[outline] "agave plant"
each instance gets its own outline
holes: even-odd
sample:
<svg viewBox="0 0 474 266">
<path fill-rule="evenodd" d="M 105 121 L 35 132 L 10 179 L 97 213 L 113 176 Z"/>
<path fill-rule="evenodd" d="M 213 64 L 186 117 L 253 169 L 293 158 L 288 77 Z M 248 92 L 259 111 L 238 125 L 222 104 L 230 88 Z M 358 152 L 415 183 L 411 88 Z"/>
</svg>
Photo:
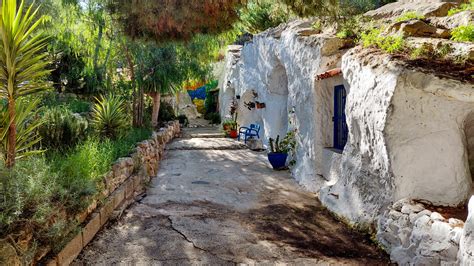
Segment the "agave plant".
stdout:
<svg viewBox="0 0 474 266">
<path fill-rule="evenodd" d="M 19 131 L 19 123 L 21 119 L 16 117 L 21 115 L 16 113 L 17 110 L 28 110 L 30 106 L 28 101 L 17 101 L 21 98 L 27 95 L 38 92 L 46 88 L 49 84 L 42 79 L 51 72 L 46 68 L 49 63 L 46 59 L 47 55 L 45 51 L 47 37 L 38 31 L 38 26 L 43 22 L 44 17 L 35 20 L 38 9 L 33 10 L 33 4 L 28 8 L 24 8 L 24 1 L 22 1 L 17 9 L 17 0 L 3 0 L 0 21 L 0 63 L 2 67 L 0 74 L 0 98 L 6 100 L 7 104 L 6 110 L 8 118 L 8 125 L 4 126 L 0 134 L 0 139 L 3 143 L 7 143 L 5 165 L 9 168 L 14 167 L 18 144 L 19 146 L 29 142 L 35 142 L 35 140 L 28 139 L 20 140 L 20 136 L 16 136 Z M 25 107 L 21 106 L 16 106 L 22 104 L 29 104 Z M 27 134 L 21 137 L 32 136 Z M 22 114 L 26 116 L 29 114 Z"/>
<path fill-rule="evenodd" d="M 108 97 L 101 96 L 95 100 L 98 102 L 94 105 L 92 113 L 92 122 L 95 129 L 99 135 L 104 137 L 111 138 L 116 138 L 121 136 L 123 132 L 128 126 L 128 121 L 127 116 L 125 112 L 124 105 L 124 101 L 116 96 L 109 95 Z"/>
</svg>

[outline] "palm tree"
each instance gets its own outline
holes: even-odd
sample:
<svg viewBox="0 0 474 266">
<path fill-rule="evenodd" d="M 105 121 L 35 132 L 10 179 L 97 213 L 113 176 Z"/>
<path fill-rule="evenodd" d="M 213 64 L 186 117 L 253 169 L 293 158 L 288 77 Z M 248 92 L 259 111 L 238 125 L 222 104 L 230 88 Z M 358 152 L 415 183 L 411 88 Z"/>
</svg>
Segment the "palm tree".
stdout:
<svg viewBox="0 0 474 266">
<path fill-rule="evenodd" d="M 48 83 L 41 79 L 50 73 L 46 68 L 49 63 L 46 59 L 47 55 L 44 51 L 47 44 L 47 38 L 38 30 L 38 26 L 44 21 L 44 17 L 35 18 L 39 8 L 33 9 L 33 4 L 25 9 L 23 0 L 17 9 L 17 0 L 3 0 L 0 21 L 0 61 L 1 65 L 0 78 L 0 98 L 7 100 L 8 123 L 4 129 L 0 131 L 0 139 L 6 138 L 7 143 L 5 164 L 7 168 L 13 167 L 15 163 L 17 143 L 17 134 L 16 103 L 19 98 L 38 92 L 46 88 Z"/>
</svg>

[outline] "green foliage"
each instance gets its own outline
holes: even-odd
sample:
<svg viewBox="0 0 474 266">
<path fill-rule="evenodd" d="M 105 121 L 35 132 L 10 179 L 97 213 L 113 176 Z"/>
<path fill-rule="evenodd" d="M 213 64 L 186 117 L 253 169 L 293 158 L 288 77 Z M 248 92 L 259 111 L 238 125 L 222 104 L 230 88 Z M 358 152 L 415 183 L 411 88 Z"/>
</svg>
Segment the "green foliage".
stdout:
<svg viewBox="0 0 474 266">
<path fill-rule="evenodd" d="M 204 118 L 207 120 L 208 120 L 213 124 L 220 124 L 221 122 L 221 118 L 219 113 L 215 112 L 213 112 L 205 114 Z"/>
<path fill-rule="evenodd" d="M 32 225 L 46 225 L 54 210 L 55 203 L 59 198 L 53 199 L 58 196 L 61 189 L 56 186 L 55 181 L 58 176 L 51 172 L 44 157 L 39 156 L 37 157 L 31 157 L 26 160 L 19 161 L 13 169 L 6 169 L 0 166 L 0 175 L 8 178 L 2 178 L 0 193 L 0 237 L 2 237 L 15 227 L 16 223 L 21 219 Z"/>
<path fill-rule="evenodd" d="M 0 20 L 0 32 L 1 36 L 0 45 L 0 63 L 2 66 L 2 71 L 0 71 L 0 99 L 6 100 L 8 104 L 4 113 L 9 115 L 7 119 L 8 124 L 2 124 L 3 129 L 0 133 L 0 138 L 3 142 L 6 153 L 6 158 L 5 163 L 8 167 L 12 167 L 15 163 L 15 159 L 19 157 L 16 153 L 25 152 L 26 155 L 37 140 L 32 136 L 31 127 L 22 124 L 30 114 L 33 109 L 29 109 L 34 101 L 20 101 L 20 99 L 28 95 L 36 93 L 47 88 L 49 84 L 43 80 L 50 72 L 47 68 L 49 63 L 46 59 L 47 55 L 44 51 L 47 45 L 47 39 L 39 29 L 39 25 L 44 22 L 44 17 L 36 18 L 38 9 L 34 9 L 32 4 L 26 9 L 23 0 L 18 7 L 16 0 L 3 0 L 2 4 Z M 18 135 L 16 127 L 23 127 L 23 137 Z M 23 111 L 21 119 L 15 111 Z M 21 104 L 26 104 L 29 106 L 21 106 Z"/>
<path fill-rule="evenodd" d="M 174 110 L 172 106 L 168 102 L 162 101 L 160 104 L 160 111 L 158 119 L 161 122 L 166 122 L 171 121 L 176 119 L 176 115 Z"/>
<path fill-rule="evenodd" d="M 37 129 L 41 126 L 42 122 L 37 117 L 37 110 L 39 102 L 38 98 L 35 100 L 27 98 L 23 98 L 17 101 L 15 108 L 16 140 L 16 154 L 15 158 L 18 159 L 43 152 L 40 150 L 36 150 L 36 145 L 40 142 L 41 138 L 37 131 Z M 7 151 L 9 142 L 7 136 L 7 130 L 10 123 L 7 104 L 4 103 L 0 105 L 0 156 L 2 161 L 7 160 L 4 157 Z"/>
<path fill-rule="evenodd" d="M 179 115 L 177 118 L 180 124 L 186 127 L 189 123 L 189 121 L 186 115 L 182 114 L 183 115 Z"/>
<path fill-rule="evenodd" d="M 294 153 L 296 148 L 296 138 L 295 140 L 296 132 L 294 131 L 289 131 L 281 141 L 280 142 L 280 138 L 279 134 L 276 138 L 277 139 L 269 138 L 269 140 L 270 152 L 275 153 Z"/>
<path fill-rule="evenodd" d="M 218 82 L 219 81 L 215 80 L 206 85 L 206 96 L 204 105 L 206 114 L 207 113 L 210 112 L 216 112 L 217 103 L 213 95 L 212 91 L 216 89 L 218 85 Z"/>
<path fill-rule="evenodd" d="M 338 22 L 341 17 L 349 17 L 354 15 L 361 14 L 365 12 L 376 8 L 387 3 L 394 2 L 393 0 L 352 0 L 348 1 L 326 0 L 282 0 L 295 14 L 301 17 L 318 17 L 325 18 L 326 21 Z"/>
<path fill-rule="evenodd" d="M 241 0 L 216 0 L 212 1 L 192 0 L 183 1 L 177 0 L 166 1 L 166 5 L 161 1 L 138 0 L 131 5 L 128 0 L 112 0 L 110 5 L 111 9 L 122 25 L 127 35 L 137 38 L 153 39 L 158 41 L 181 40 L 183 39 L 188 40 L 198 33 L 216 34 L 224 32 L 231 28 L 233 24 L 238 18 L 238 8 L 247 1 Z"/>
<path fill-rule="evenodd" d="M 63 107 L 73 113 L 87 113 L 91 111 L 91 102 L 79 98 L 73 94 L 60 94 L 53 92 L 49 92 L 43 95 L 41 105 L 47 108 Z"/>
<path fill-rule="evenodd" d="M 455 41 L 462 42 L 474 42 L 474 25 L 472 22 L 471 24 L 463 26 L 459 26 L 453 29 L 451 33 L 452 37 L 450 38 Z"/>
<path fill-rule="evenodd" d="M 62 0 L 51 0 L 48 9 L 48 20 L 45 29 L 49 34 L 56 37 L 49 42 L 48 50 L 55 69 L 50 76 L 58 92 L 65 91 L 79 93 L 97 94 L 103 92 L 110 87 L 118 64 L 123 56 L 123 51 L 121 45 L 122 40 L 119 36 L 118 29 L 114 27 L 112 18 L 106 9 L 104 1 L 94 0 L 67 3 Z"/>
<path fill-rule="evenodd" d="M 71 111 L 63 107 L 56 107 L 47 110 L 43 115 L 42 119 L 42 123 L 38 130 L 42 140 L 42 146 L 46 148 L 61 149 L 65 149 L 75 145 L 87 137 L 88 123 L 86 119 L 78 115 L 73 114 Z"/>
<path fill-rule="evenodd" d="M 96 98 L 96 103 L 93 108 L 92 115 L 92 123 L 96 131 L 100 136 L 108 138 L 117 138 L 121 136 L 126 128 L 130 125 L 126 115 L 124 107 L 124 101 L 117 96 L 110 95 L 106 97 L 100 95 L 100 98 Z"/>
<path fill-rule="evenodd" d="M 464 3 L 459 6 L 460 7 L 454 8 L 448 11 L 448 16 L 451 16 L 461 12 L 470 10 L 474 10 L 474 0 L 470 0 L 470 2 L 468 3 Z"/>
<path fill-rule="evenodd" d="M 383 35 L 380 29 L 373 29 L 366 32 L 361 33 L 360 40 L 364 48 L 365 47 L 376 47 L 381 49 L 389 53 L 394 53 L 403 51 L 407 47 L 403 36 L 397 35 Z"/>
<path fill-rule="evenodd" d="M 247 6 L 240 11 L 240 22 L 242 26 L 244 31 L 254 34 L 264 31 L 268 29 L 279 25 L 288 21 L 289 17 L 286 6 L 281 3 L 275 3 L 275 1 L 265 0 L 254 0 L 248 2 Z"/>
<path fill-rule="evenodd" d="M 75 227 L 75 220 L 66 220 L 63 213 L 65 211 L 72 217 L 89 205 L 92 199 L 96 198 L 102 187 L 102 178 L 110 169 L 112 163 L 121 157 L 129 155 L 136 143 L 150 137 L 152 131 L 148 129 L 132 129 L 122 138 L 115 140 L 92 138 L 80 144 L 68 152 L 50 150 L 47 156 L 34 156 L 20 161 L 11 169 L 6 169 L 0 165 L 0 176 L 9 178 L 2 178 L 0 184 L 0 239 L 11 233 L 17 233 L 25 227 L 31 228 L 34 233 L 34 241 L 52 245 L 54 249 L 65 241 L 66 237 Z"/>
<path fill-rule="evenodd" d="M 432 55 L 432 51 L 425 46 L 423 45 L 416 48 L 411 51 L 410 56 L 411 59 L 415 59 L 424 57 L 428 57 L 428 56 Z"/>
<path fill-rule="evenodd" d="M 395 21 L 396 22 L 409 21 L 407 20 L 417 19 L 422 20 L 426 17 L 416 12 L 412 11 L 413 12 L 406 12 L 399 16 Z"/>
</svg>

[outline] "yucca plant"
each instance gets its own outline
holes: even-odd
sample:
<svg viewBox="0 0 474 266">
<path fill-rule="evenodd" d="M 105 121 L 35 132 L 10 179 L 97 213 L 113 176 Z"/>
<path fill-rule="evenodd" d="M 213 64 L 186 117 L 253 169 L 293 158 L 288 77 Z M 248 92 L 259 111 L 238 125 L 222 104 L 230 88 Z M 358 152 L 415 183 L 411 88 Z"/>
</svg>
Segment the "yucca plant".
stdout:
<svg viewBox="0 0 474 266">
<path fill-rule="evenodd" d="M 16 126 L 15 160 L 18 159 L 43 152 L 43 150 L 34 149 L 39 142 L 41 138 L 37 131 L 38 127 L 42 125 L 42 121 L 36 117 L 39 99 L 30 100 L 28 99 L 20 99 L 15 106 L 15 119 L 14 123 Z M 2 105 L 0 111 L 0 134 L 6 134 L 2 131 L 7 131 L 8 127 L 11 123 L 9 114 L 8 105 Z M 0 150 L 2 154 L 8 154 L 6 152 L 9 146 L 9 138 L 3 138 L 0 142 Z M 0 158 L 5 162 L 7 158 Z"/>
<path fill-rule="evenodd" d="M 9 124 L 1 131 L 0 140 L 8 139 L 3 143 L 7 143 L 5 164 L 7 168 L 14 167 L 18 142 L 25 143 L 31 140 L 18 140 L 17 132 L 19 119 L 16 118 L 17 102 L 20 98 L 30 94 L 35 93 L 47 88 L 48 84 L 42 79 L 51 72 L 47 69 L 49 63 L 45 51 L 47 37 L 44 36 L 38 27 L 43 21 L 45 17 L 36 18 L 39 9 L 33 9 L 33 4 L 28 8 L 24 8 L 24 2 L 23 0 L 17 9 L 17 0 L 3 0 L 0 21 L 0 61 L 1 65 L 0 78 L 0 98 L 7 100 L 7 111 Z"/>
<path fill-rule="evenodd" d="M 98 102 L 94 105 L 92 113 L 92 121 L 94 128 L 99 135 L 103 137 L 111 138 L 115 138 L 120 137 L 129 124 L 128 121 L 124 106 L 124 101 L 116 96 L 109 95 L 108 97 L 101 96 L 95 100 Z"/>
</svg>

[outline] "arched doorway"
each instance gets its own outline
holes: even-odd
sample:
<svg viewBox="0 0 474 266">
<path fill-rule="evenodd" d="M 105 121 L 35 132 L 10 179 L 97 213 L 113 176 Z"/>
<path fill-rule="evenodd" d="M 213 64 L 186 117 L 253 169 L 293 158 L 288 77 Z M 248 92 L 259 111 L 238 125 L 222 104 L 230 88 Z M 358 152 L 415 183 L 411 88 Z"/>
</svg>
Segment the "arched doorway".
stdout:
<svg viewBox="0 0 474 266">
<path fill-rule="evenodd" d="M 282 63 L 280 61 L 273 69 L 268 77 L 267 88 L 266 94 L 258 97 L 265 102 L 266 107 L 260 111 L 263 119 L 266 139 L 271 138 L 276 138 L 279 134 L 281 138 L 285 136 L 288 130 L 288 78 L 286 70 Z"/>
</svg>

